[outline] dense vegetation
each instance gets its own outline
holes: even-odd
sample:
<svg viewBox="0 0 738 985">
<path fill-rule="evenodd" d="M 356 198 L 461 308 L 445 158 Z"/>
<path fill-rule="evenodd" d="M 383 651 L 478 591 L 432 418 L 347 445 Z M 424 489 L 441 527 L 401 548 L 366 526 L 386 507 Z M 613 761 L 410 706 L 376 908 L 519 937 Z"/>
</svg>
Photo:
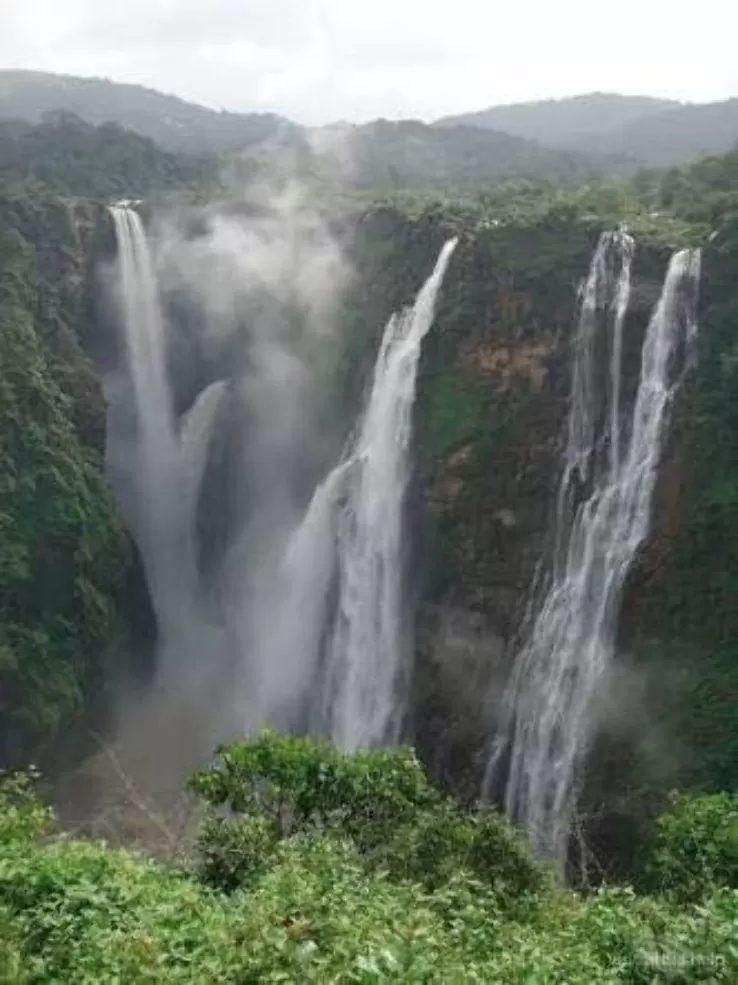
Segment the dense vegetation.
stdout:
<svg viewBox="0 0 738 985">
<path fill-rule="evenodd" d="M 0 185 L 0 620 L 0 754 L 5 763 L 25 757 L 40 744 L 47 749 L 74 715 L 80 713 L 90 693 L 102 687 L 102 654 L 116 623 L 114 604 L 125 568 L 126 538 L 103 473 L 104 409 L 98 380 L 77 335 L 83 320 L 82 287 L 88 274 L 80 236 L 88 217 L 38 187 L 13 188 Z"/>
<path fill-rule="evenodd" d="M 67 981 L 81 984 L 102 982 L 365 983 L 540 983 L 582 985 L 733 982 L 738 974 L 738 801 L 729 797 L 679 801 L 661 822 L 643 862 L 643 895 L 626 886 L 605 888 L 587 899 L 556 887 L 548 873 L 530 858 L 518 835 L 493 812 L 466 812 L 431 788 L 411 751 L 373 752 L 350 757 L 308 740 L 288 739 L 265 733 L 248 743 L 223 748 L 216 766 L 193 779 L 193 786 L 212 806 L 229 808 L 206 821 L 199 841 L 200 863 L 190 870 L 165 866 L 98 844 L 47 836 L 51 818 L 22 777 L 7 777 L 0 789 L 0 958 L 7 985 Z"/>
<path fill-rule="evenodd" d="M 653 594 L 645 598 L 644 656 L 657 662 L 653 684 L 654 706 L 670 722 L 673 732 L 690 752 L 680 781 L 711 790 L 734 789 L 738 784 L 738 721 L 734 699 L 738 689 L 738 577 L 735 560 L 738 537 L 738 308 L 738 153 L 706 160 L 686 169 L 667 173 L 660 186 L 661 202 L 712 232 L 704 255 L 705 273 L 702 286 L 699 373 L 683 425 L 689 444 L 689 462 L 683 468 L 684 498 L 680 521 L 661 572 L 654 579 Z M 671 675 L 666 688 L 656 655 L 668 651 L 670 665 L 682 675 L 678 682 Z"/>
<path fill-rule="evenodd" d="M 110 123 L 95 127 L 70 114 L 57 114 L 34 126 L 20 121 L 0 121 L 0 180 L 18 182 L 29 180 L 42 183 L 62 194 L 88 198 L 103 197 L 140 197 L 189 184 L 202 184 L 212 179 L 217 171 L 212 159 L 177 156 L 162 150 L 149 139 Z"/>
</svg>

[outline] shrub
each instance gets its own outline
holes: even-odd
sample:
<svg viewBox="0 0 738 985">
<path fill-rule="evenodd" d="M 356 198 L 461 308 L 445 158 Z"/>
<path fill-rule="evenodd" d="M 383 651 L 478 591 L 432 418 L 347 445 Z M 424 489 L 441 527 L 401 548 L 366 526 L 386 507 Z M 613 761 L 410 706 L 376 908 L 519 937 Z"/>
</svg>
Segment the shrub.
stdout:
<svg viewBox="0 0 738 985">
<path fill-rule="evenodd" d="M 222 748 L 215 766 L 194 776 L 190 785 L 213 807 L 227 809 L 229 816 L 213 816 L 204 824 L 199 841 L 202 874 L 207 882 L 229 892 L 269 866 L 278 840 L 318 833 L 351 842 L 367 865 L 397 880 L 412 880 L 433 891 L 463 870 L 492 888 L 507 901 L 538 892 L 548 884 L 546 874 L 534 860 L 520 835 L 493 810 L 470 815 L 431 787 L 414 753 L 410 749 L 378 750 L 345 755 L 325 742 L 282 736 L 264 730 L 252 740 Z"/>
<path fill-rule="evenodd" d="M 50 828 L 53 816 L 51 810 L 41 802 L 36 792 L 35 783 L 37 779 L 37 773 L 5 773 L 0 770 L 0 845 L 18 841 L 33 841 Z"/>
<path fill-rule="evenodd" d="M 668 893 L 682 901 L 697 901 L 718 887 L 738 888 L 738 795 L 727 793 L 708 795 L 673 794 L 671 809 L 659 818 L 655 843 L 646 865 L 646 887 L 654 891 Z"/>
</svg>

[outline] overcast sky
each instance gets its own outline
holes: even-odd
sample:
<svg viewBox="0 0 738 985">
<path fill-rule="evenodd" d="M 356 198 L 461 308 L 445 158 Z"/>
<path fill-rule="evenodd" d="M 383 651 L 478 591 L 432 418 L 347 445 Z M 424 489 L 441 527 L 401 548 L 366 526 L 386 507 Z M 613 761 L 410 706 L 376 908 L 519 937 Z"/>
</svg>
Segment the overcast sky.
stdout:
<svg viewBox="0 0 738 985">
<path fill-rule="evenodd" d="M 650 94 L 704 102 L 738 94 L 738 4 L 733 0 L 703 0 L 698 4 L 661 0 L 558 0 L 189 0 L 0 0 L 0 68 L 29 68 L 137 82 L 218 108 L 233 110 L 274 110 L 311 125 L 338 119 L 364 120 L 378 116 L 430 118 L 496 104 L 597 90 Z"/>
</svg>

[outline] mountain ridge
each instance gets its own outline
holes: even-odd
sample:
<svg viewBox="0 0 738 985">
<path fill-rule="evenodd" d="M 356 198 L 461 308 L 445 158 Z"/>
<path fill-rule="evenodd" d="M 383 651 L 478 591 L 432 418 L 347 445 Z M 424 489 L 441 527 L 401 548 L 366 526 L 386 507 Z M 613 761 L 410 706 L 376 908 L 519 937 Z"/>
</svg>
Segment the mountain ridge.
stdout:
<svg viewBox="0 0 738 985">
<path fill-rule="evenodd" d="M 380 174 L 380 184 L 393 185 L 408 178 L 413 185 L 433 182 L 470 184 L 512 176 L 574 180 L 629 175 L 640 167 L 667 167 L 683 164 L 705 155 L 728 153 L 738 142 L 738 98 L 702 104 L 680 102 L 648 96 L 625 96 L 615 93 L 590 93 L 565 98 L 510 104 L 442 118 L 432 123 L 415 120 L 377 120 L 362 124 L 338 123 L 310 129 L 276 113 L 238 113 L 214 109 L 140 85 L 27 70 L 0 70 L 0 118 L 38 123 L 57 112 L 70 113 L 97 127 L 111 121 L 155 142 L 165 150 L 176 153 L 230 155 L 265 151 L 274 161 L 285 149 L 299 160 L 312 160 L 326 153 L 314 149 L 339 133 L 348 146 L 340 152 L 355 157 L 366 174 Z M 366 175 L 359 175 L 359 185 L 367 185 Z"/>
</svg>

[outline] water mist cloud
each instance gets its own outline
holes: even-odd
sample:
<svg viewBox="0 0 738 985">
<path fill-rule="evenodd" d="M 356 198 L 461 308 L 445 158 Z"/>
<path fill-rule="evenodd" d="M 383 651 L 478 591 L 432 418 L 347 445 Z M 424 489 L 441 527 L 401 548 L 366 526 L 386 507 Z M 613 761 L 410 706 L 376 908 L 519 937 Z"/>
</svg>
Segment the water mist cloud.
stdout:
<svg viewBox="0 0 738 985">
<path fill-rule="evenodd" d="M 339 344 L 336 315 L 351 273 L 328 217 L 311 206 L 304 188 L 291 181 L 277 190 L 267 186 L 249 189 L 248 200 L 208 208 L 199 214 L 164 218 L 157 229 L 160 280 L 164 295 L 178 293 L 185 301 L 205 352 L 221 344 L 229 354 L 225 424 L 232 498 L 228 511 L 218 502 L 203 503 L 206 512 L 228 513 L 226 545 L 215 578 L 215 589 L 230 648 L 231 705 L 215 711 L 229 731 L 244 731 L 269 721 L 289 726 L 306 686 L 296 605 L 290 605 L 288 549 L 318 479 L 325 469 L 324 439 L 318 414 L 332 357 Z"/>
</svg>

